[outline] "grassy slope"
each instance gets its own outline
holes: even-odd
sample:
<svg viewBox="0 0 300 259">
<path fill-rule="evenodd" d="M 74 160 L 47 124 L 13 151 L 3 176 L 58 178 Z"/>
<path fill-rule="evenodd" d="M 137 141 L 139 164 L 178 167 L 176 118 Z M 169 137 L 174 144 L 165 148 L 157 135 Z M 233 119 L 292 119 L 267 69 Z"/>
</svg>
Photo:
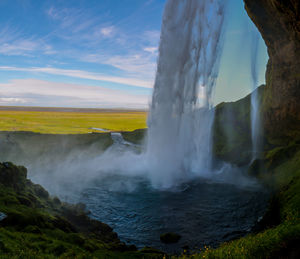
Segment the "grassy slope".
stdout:
<svg viewBox="0 0 300 259">
<path fill-rule="evenodd" d="M 26 169 L 23 167 L 17 167 L 10 163 L 0 163 L 0 212 L 4 212 L 7 216 L 4 220 L 0 221 L 0 258 L 161 258 L 162 254 L 149 250 L 136 251 L 136 247 L 128 247 L 121 243 L 116 235 L 109 226 L 100 222 L 90 219 L 84 211 L 83 205 L 72 205 L 60 202 L 58 198 L 50 197 L 46 190 L 26 179 Z"/>
<path fill-rule="evenodd" d="M 96 112 L 92 113 L 74 112 L 49 112 L 27 111 L 0 111 L 0 115 L 1 119 L 0 124 L 0 131 L 29 131 L 42 133 L 61 134 L 78 134 L 94 132 L 96 131 L 91 129 L 92 127 L 105 129 L 113 131 L 131 131 L 137 129 L 146 127 L 146 120 L 147 112 Z"/>
</svg>

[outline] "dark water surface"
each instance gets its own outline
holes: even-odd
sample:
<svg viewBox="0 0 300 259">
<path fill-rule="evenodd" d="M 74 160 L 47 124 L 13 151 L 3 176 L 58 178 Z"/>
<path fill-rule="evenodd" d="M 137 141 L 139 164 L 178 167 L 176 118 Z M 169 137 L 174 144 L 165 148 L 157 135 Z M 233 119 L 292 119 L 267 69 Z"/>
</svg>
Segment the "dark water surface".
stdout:
<svg viewBox="0 0 300 259">
<path fill-rule="evenodd" d="M 263 214 L 265 210 L 268 196 L 267 192 L 258 187 L 239 188 L 234 185 L 215 183 L 204 180 L 198 180 L 183 185 L 172 191 L 161 191 L 153 189 L 148 183 L 141 179 L 131 179 L 119 176 L 114 176 L 95 182 L 93 187 L 84 189 L 73 201 L 85 203 L 92 217 L 110 225 L 119 236 L 121 240 L 129 244 L 133 244 L 140 248 L 145 246 L 149 246 L 173 253 L 181 252 L 183 246 L 187 245 L 192 249 L 197 249 L 207 245 L 215 247 L 222 242 L 233 239 L 248 233 L 257 221 Z M 160 233 L 174 232 L 183 236 L 177 244 L 171 245 L 165 245 L 160 242 Z"/>
</svg>

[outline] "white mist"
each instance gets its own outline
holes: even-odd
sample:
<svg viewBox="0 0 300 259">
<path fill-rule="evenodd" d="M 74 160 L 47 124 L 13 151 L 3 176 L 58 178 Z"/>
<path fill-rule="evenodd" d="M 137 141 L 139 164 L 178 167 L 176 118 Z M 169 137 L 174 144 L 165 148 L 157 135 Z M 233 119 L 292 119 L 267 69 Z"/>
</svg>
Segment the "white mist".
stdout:
<svg viewBox="0 0 300 259">
<path fill-rule="evenodd" d="M 163 19 L 159 51 L 158 63 L 151 108 L 148 123 L 149 128 L 147 144 L 146 158 L 148 166 L 151 170 L 151 180 L 156 187 L 168 188 L 182 179 L 186 179 L 191 174 L 207 174 L 211 169 L 211 129 L 214 115 L 212 109 L 212 95 L 218 71 L 221 50 L 220 46 L 224 17 L 224 1 L 212 0 L 169 0 L 166 4 Z"/>
</svg>

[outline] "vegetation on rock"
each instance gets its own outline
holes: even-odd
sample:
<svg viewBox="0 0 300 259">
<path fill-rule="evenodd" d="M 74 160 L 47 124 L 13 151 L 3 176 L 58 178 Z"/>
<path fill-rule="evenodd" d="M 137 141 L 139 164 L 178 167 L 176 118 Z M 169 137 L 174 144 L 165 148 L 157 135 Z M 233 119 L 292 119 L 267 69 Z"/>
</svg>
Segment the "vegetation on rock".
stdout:
<svg viewBox="0 0 300 259">
<path fill-rule="evenodd" d="M 133 131 L 121 132 L 122 136 L 124 139 L 125 140 L 135 144 L 143 144 L 143 142 L 145 138 L 147 131 L 146 127 L 145 129 L 138 129 Z"/>
<path fill-rule="evenodd" d="M 278 0 L 244 0 L 246 10 L 260 32 L 268 48 L 269 60 L 266 73 L 266 88 L 264 92 L 262 109 L 263 115 L 264 128 L 269 142 L 285 144 L 283 142 L 289 140 L 293 140 L 296 136 L 300 136 L 300 75 L 300 24 L 299 13 L 300 15 L 299 0 L 293 0 L 286 1 Z"/>
<path fill-rule="evenodd" d="M 213 126 L 213 134 L 212 138 L 213 144 L 213 151 L 214 157 L 218 160 L 226 161 L 234 164 L 240 166 L 248 165 L 252 158 L 251 122 L 251 93 L 245 97 L 235 102 L 221 103 L 215 107 L 215 114 Z M 261 104 L 262 97 L 266 85 L 262 85 L 254 91 L 258 91 L 257 95 Z M 264 138 L 262 132 L 260 138 Z"/>
<path fill-rule="evenodd" d="M 273 149 L 266 153 L 264 161 L 265 166 L 263 170 L 258 169 L 256 176 L 262 179 L 267 186 L 273 189 L 274 194 L 270 202 L 268 210 L 263 218 L 252 231 L 254 232 L 240 239 L 224 243 L 218 249 L 213 249 L 206 247 L 196 254 L 191 257 L 196 258 L 280 258 L 299 258 L 300 254 L 299 241 L 300 243 L 300 150 L 300 145 L 296 144 L 287 158 L 284 154 L 278 161 L 278 149 L 286 149 L 283 147 Z"/>
<path fill-rule="evenodd" d="M 51 197 L 45 189 L 41 186 L 33 183 L 26 178 L 27 174 L 26 168 L 21 166 L 16 166 L 8 162 L 0 163 L 0 212 L 6 215 L 0 222 L 0 257 L 3 258 L 161 258 L 162 254 L 154 251 L 150 252 L 137 251 L 136 246 L 127 246 L 119 240 L 117 235 L 108 225 L 92 219 L 88 217 L 83 204 L 79 204 L 73 205 L 62 202 L 56 197 Z"/>
</svg>

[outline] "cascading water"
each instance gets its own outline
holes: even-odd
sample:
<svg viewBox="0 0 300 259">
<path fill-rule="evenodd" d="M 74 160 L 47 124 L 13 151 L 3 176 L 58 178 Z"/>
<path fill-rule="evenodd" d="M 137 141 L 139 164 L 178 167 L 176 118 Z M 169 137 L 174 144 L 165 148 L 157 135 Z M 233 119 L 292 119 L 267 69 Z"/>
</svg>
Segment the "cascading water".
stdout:
<svg viewBox="0 0 300 259">
<path fill-rule="evenodd" d="M 178 182 L 183 178 L 187 178 L 192 174 L 207 174 L 211 168 L 211 128 L 214 116 L 212 108 L 212 96 L 218 71 L 221 48 L 221 39 L 224 17 L 224 1 L 214 0 L 168 0 L 164 12 L 159 50 L 159 57 L 151 108 L 148 123 L 149 128 L 147 146 L 147 162 L 151 171 L 152 184 L 161 188 L 167 188 Z"/>
<path fill-rule="evenodd" d="M 251 127 L 252 149 L 252 161 L 258 157 L 258 155 L 260 148 L 260 135 L 259 137 L 260 129 L 260 124 L 259 107 L 258 92 L 256 89 L 258 86 L 258 76 L 257 65 L 258 53 L 259 39 L 259 35 L 257 31 L 252 31 L 251 34 L 251 75 L 252 83 L 251 106 Z"/>
</svg>

